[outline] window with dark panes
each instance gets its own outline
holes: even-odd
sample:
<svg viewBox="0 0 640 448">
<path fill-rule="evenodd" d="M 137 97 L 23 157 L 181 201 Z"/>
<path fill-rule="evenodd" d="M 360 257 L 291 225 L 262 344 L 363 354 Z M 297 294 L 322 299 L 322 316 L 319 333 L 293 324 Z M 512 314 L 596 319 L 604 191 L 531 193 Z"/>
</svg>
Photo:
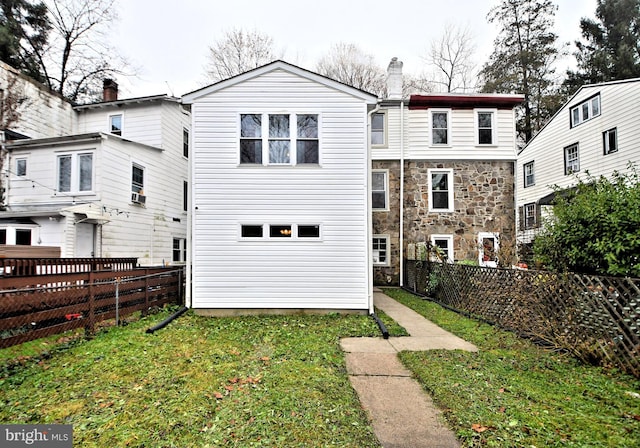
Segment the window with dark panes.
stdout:
<svg viewBox="0 0 640 448">
<path fill-rule="evenodd" d="M 262 164 L 262 134 L 261 115 L 257 114 L 242 114 L 240 121 L 240 164 Z"/>
<path fill-rule="evenodd" d="M 387 171 L 373 171 L 372 174 L 372 209 L 381 209 L 383 210 L 387 208 Z"/>
<path fill-rule="evenodd" d="M 241 236 L 244 238 L 263 238 L 263 225 L 241 225 Z"/>
<path fill-rule="evenodd" d="M 32 233 L 31 229 L 16 229 L 16 245 L 31 245 L 31 239 Z"/>
<path fill-rule="evenodd" d="M 445 172 L 435 172 L 431 174 L 431 197 L 432 201 L 431 208 L 435 210 L 448 210 L 450 207 L 449 199 L 450 187 L 449 173 Z"/>
<path fill-rule="evenodd" d="M 523 165 L 524 179 L 524 186 L 525 188 L 531 186 L 533 186 L 535 183 L 534 162 L 532 161 Z"/>
<path fill-rule="evenodd" d="M 132 192 L 137 193 L 143 192 L 144 188 L 144 168 L 138 165 L 134 164 L 132 167 Z"/>
<path fill-rule="evenodd" d="M 493 144 L 493 113 L 489 112 L 478 112 L 477 116 L 478 122 L 478 144 Z"/>
<path fill-rule="evenodd" d="M 565 175 L 576 173 L 580 171 L 579 154 L 578 144 L 574 144 L 564 148 L 565 164 Z"/>
<path fill-rule="evenodd" d="M 617 140 L 617 127 L 612 129 L 608 130 L 603 133 L 603 149 L 604 155 L 614 153 L 618 151 Z"/>
<path fill-rule="evenodd" d="M 269 232 L 269 236 L 273 238 L 290 238 L 292 235 L 292 225 L 270 225 Z"/>
<path fill-rule="evenodd" d="M 189 154 L 189 130 L 185 128 L 183 128 L 183 156 L 188 158 Z"/>
<path fill-rule="evenodd" d="M 296 160 L 297 164 L 318 164 L 319 160 L 318 120 L 318 115 L 314 114 L 299 114 L 296 119 L 297 123 Z"/>
<path fill-rule="evenodd" d="M 320 238 L 320 225 L 298 225 L 298 238 Z"/>
<path fill-rule="evenodd" d="M 448 144 L 448 112 L 432 112 L 432 144 L 437 145 L 444 145 Z"/>
<path fill-rule="evenodd" d="M 172 262 L 182 262 L 186 261 L 186 239 L 182 238 L 174 238 L 173 241 Z"/>
<path fill-rule="evenodd" d="M 0 229 L 0 244 L 7 244 L 7 230 L 5 229 Z"/>
<path fill-rule="evenodd" d="M 183 211 L 187 211 L 188 209 L 188 183 L 187 181 L 183 181 Z"/>
<path fill-rule="evenodd" d="M 384 236 L 374 236 L 372 239 L 372 247 L 373 265 L 388 265 L 388 249 L 389 241 L 388 237 Z"/>
</svg>

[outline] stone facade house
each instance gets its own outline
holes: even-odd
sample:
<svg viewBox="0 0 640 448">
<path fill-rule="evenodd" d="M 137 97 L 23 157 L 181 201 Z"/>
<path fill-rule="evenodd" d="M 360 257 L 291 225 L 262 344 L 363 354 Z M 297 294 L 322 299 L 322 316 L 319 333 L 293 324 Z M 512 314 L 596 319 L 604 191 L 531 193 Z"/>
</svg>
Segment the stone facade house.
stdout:
<svg viewBox="0 0 640 448">
<path fill-rule="evenodd" d="M 389 66 L 388 96 L 371 117 L 373 251 L 374 279 L 375 284 L 402 284 L 402 261 L 415 246 L 426 243 L 439 247 L 449 261 L 474 260 L 483 266 L 495 266 L 500 258 L 511 258 L 507 252 L 515 250 L 515 181 L 516 139 L 514 107 L 523 101 L 523 96 L 494 94 L 436 94 L 414 95 L 404 99 L 396 80 L 401 74 L 402 63 L 394 59 Z"/>
</svg>

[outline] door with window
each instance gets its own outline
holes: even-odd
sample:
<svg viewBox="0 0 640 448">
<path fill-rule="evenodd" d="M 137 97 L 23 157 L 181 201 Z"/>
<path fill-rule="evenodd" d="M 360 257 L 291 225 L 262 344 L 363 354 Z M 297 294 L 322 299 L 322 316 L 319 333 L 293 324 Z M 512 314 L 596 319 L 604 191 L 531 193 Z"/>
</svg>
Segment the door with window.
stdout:
<svg viewBox="0 0 640 448">
<path fill-rule="evenodd" d="M 95 225 L 88 223 L 76 223 L 76 234 L 75 257 L 86 258 L 94 257 L 95 253 Z"/>
</svg>

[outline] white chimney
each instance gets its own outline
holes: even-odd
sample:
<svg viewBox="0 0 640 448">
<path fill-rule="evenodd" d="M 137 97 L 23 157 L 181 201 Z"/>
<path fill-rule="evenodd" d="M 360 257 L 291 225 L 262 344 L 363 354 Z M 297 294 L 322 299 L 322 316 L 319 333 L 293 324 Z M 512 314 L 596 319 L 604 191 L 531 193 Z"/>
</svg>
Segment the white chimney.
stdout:
<svg viewBox="0 0 640 448">
<path fill-rule="evenodd" d="M 399 61 L 397 57 L 393 57 L 390 62 L 388 66 L 387 73 L 387 98 L 390 99 L 398 100 L 402 99 L 402 93 L 403 81 L 402 72 L 403 62 Z"/>
</svg>

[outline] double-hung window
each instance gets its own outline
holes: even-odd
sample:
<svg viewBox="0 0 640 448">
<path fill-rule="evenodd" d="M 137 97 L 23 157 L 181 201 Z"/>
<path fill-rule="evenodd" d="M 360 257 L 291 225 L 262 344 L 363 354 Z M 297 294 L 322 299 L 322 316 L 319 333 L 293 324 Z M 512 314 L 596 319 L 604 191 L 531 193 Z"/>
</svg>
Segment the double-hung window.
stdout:
<svg viewBox="0 0 640 448">
<path fill-rule="evenodd" d="M 433 110 L 431 113 L 431 130 L 432 134 L 431 141 L 432 145 L 450 145 L 450 114 L 448 110 Z"/>
<path fill-rule="evenodd" d="M 535 185 L 535 181 L 534 162 L 532 161 L 523 165 L 524 183 L 524 187 L 526 188 Z"/>
<path fill-rule="evenodd" d="M 298 165 L 319 163 L 319 116 L 315 114 L 240 114 L 240 164 Z"/>
<path fill-rule="evenodd" d="M 495 112 L 491 110 L 477 110 L 476 113 L 477 137 L 477 145 L 495 145 Z"/>
<path fill-rule="evenodd" d="M 450 169 L 428 169 L 429 193 L 429 211 L 440 212 L 450 212 L 454 210 L 453 179 L 453 171 Z"/>
<path fill-rule="evenodd" d="M 617 136 L 617 128 L 614 128 L 603 132 L 603 150 L 604 156 L 618 151 Z"/>
<path fill-rule="evenodd" d="M 380 146 L 385 144 L 385 113 L 374 113 L 371 118 L 371 144 Z"/>
<path fill-rule="evenodd" d="M 187 128 L 183 128 L 183 156 L 188 159 L 189 153 L 189 131 Z"/>
<path fill-rule="evenodd" d="M 579 144 L 575 143 L 564 148 L 565 174 L 565 175 L 569 175 L 580 171 L 579 154 L 579 150 L 578 145 Z"/>
<path fill-rule="evenodd" d="M 535 228 L 537 223 L 537 212 L 535 203 L 529 203 L 524 205 L 523 212 L 524 210 L 524 229 L 530 229 Z"/>
<path fill-rule="evenodd" d="M 601 112 L 600 103 L 600 95 L 598 94 L 575 106 L 570 109 L 571 127 L 576 126 L 584 122 L 599 116 Z"/>
<path fill-rule="evenodd" d="M 15 174 L 19 177 L 23 177 L 27 175 L 27 159 L 25 158 L 17 158 L 16 161 L 16 170 Z"/>
<path fill-rule="evenodd" d="M 173 238 L 173 242 L 172 259 L 173 262 L 181 263 L 186 261 L 186 238 Z"/>
<path fill-rule="evenodd" d="M 379 266 L 389 266 L 389 236 L 385 235 L 374 235 L 372 239 L 372 245 L 373 264 Z"/>
<path fill-rule="evenodd" d="M 443 261 L 450 263 L 452 263 L 454 259 L 453 254 L 453 235 L 431 235 L 431 243 L 437 250 Z"/>
<path fill-rule="evenodd" d="M 93 190 L 93 153 L 75 153 L 60 155 L 57 158 L 57 190 L 61 192 L 89 192 Z"/>
<path fill-rule="evenodd" d="M 388 171 L 384 170 L 374 170 L 372 173 L 372 210 L 388 210 Z"/>
<path fill-rule="evenodd" d="M 131 188 L 133 193 L 144 194 L 144 167 L 137 164 L 132 164 L 132 179 Z"/>
</svg>

